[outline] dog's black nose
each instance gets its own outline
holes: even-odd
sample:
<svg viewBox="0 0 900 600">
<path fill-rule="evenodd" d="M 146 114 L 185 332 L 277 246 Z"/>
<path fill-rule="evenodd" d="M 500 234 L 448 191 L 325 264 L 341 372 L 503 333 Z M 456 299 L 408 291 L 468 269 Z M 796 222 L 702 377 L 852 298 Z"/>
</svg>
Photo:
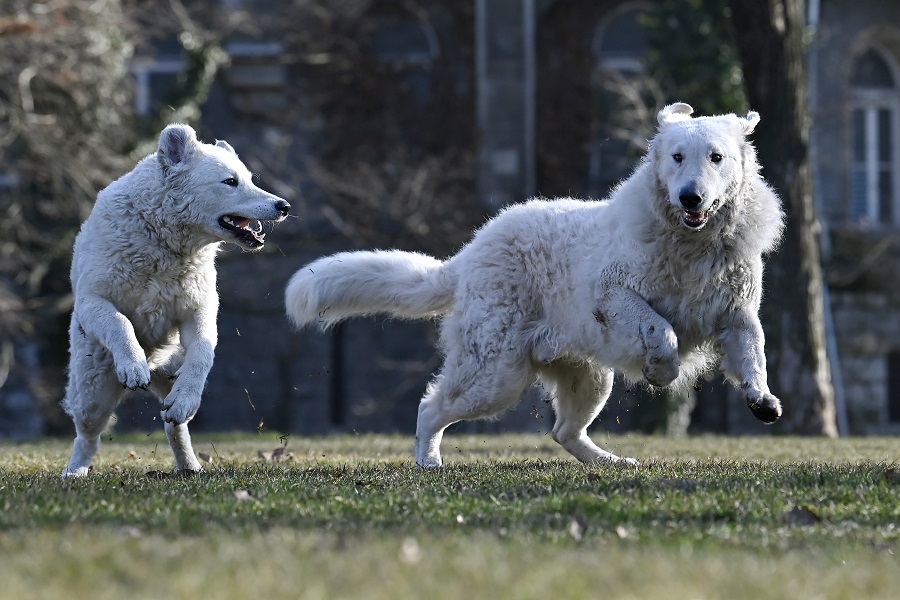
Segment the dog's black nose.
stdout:
<svg viewBox="0 0 900 600">
<path fill-rule="evenodd" d="M 698 208 L 702 204 L 702 199 L 699 195 L 692 191 L 683 191 L 679 196 L 679 200 L 683 208 L 689 210 Z"/>
<path fill-rule="evenodd" d="M 287 201 L 283 200 L 278 200 L 276 203 L 276 208 L 282 216 L 287 216 L 290 210 L 291 206 Z"/>
</svg>

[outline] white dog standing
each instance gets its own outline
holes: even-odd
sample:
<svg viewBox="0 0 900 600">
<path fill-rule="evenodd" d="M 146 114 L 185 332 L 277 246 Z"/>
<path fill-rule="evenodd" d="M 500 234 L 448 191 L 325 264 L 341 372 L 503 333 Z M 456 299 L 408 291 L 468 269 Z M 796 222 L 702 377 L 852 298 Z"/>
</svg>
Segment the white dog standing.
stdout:
<svg viewBox="0 0 900 600">
<path fill-rule="evenodd" d="M 192 127 L 172 124 L 162 131 L 157 152 L 141 160 L 134 169 L 101 191 L 75 242 L 71 276 L 75 303 L 71 321 L 69 379 L 63 407 L 74 420 L 76 432 L 72 455 L 62 476 L 85 476 L 99 447 L 101 434 L 115 408 L 129 390 L 149 389 L 161 399 L 165 430 L 175 456 L 177 470 L 194 472 L 202 470 L 193 451 L 187 425 L 199 408 L 202 392 L 214 358 L 218 304 L 214 258 L 223 241 L 254 251 L 264 245 L 262 222 L 279 222 L 289 214 L 289 203 L 254 186 L 250 172 L 227 143 L 219 141 L 214 145 L 199 142 Z"/>
<path fill-rule="evenodd" d="M 762 255 L 778 243 L 784 223 L 779 200 L 760 175 L 755 151 L 746 138 L 760 119 L 758 113 L 691 118 L 692 107 L 682 103 L 665 107 L 658 115 L 659 129 L 639 167 L 603 201 L 537 200 L 508 208 L 482 228 L 461 252 L 444 262 L 419 254 L 395 251 L 349 252 L 322 258 L 298 270 L 286 289 L 287 314 L 299 326 L 314 323 L 326 327 L 350 316 L 384 312 L 403 318 L 425 318 L 443 315 L 440 340 L 446 361 L 418 407 L 416 463 L 428 467 L 442 465 L 439 447 L 445 427 L 460 420 L 492 417 L 516 403 L 524 389 L 539 377 L 554 389 L 554 439 L 580 461 L 624 460 L 596 446 L 586 432 L 610 395 L 614 371 L 655 386 L 686 386 L 718 361 L 729 380 L 739 387 L 755 417 L 773 423 L 781 414 L 780 402 L 767 388 L 763 333 L 758 317 L 762 288 Z"/>
</svg>

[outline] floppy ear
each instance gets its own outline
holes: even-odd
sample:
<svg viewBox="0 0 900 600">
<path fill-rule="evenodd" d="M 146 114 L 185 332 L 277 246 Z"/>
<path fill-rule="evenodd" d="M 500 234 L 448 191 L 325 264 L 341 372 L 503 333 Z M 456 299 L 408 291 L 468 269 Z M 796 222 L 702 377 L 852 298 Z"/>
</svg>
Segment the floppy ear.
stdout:
<svg viewBox="0 0 900 600">
<path fill-rule="evenodd" d="M 157 156 L 163 171 L 166 175 L 171 168 L 183 165 L 191 159 L 199 143 L 194 130 L 190 126 L 181 124 L 174 124 L 166 127 L 162 132 L 160 136 Z"/>
<path fill-rule="evenodd" d="M 749 111 L 746 118 L 738 118 L 741 123 L 743 134 L 746 136 L 750 134 L 754 131 L 756 126 L 760 120 L 760 116 L 758 112 L 754 111 Z"/>
<path fill-rule="evenodd" d="M 223 140 L 216 140 L 215 146 L 225 149 L 231 153 L 236 155 L 236 152 L 230 144 Z"/>
<path fill-rule="evenodd" d="M 681 102 L 668 105 L 659 111 L 657 116 L 659 126 L 661 127 L 673 122 L 688 120 L 693 112 L 693 108 L 688 104 Z"/>
</svg>

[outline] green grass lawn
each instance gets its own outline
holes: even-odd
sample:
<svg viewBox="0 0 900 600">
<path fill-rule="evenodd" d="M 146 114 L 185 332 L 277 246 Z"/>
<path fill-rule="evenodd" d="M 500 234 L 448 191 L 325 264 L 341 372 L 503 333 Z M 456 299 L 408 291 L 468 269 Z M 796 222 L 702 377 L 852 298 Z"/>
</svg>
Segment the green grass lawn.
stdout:
<svg viewBox="0 0 900 600">
<path fill-rule="evenodd" d="M 194 448 L 210 458 L 203 476 L 179 477 L 168 474 L 174 464 L 162 433 L 105 438 L 90 478 L 74 481 L 59 478 L 69 453 L 69 440 L 0 444 L 0 598 L 415 598 L 899 598 L 900 586 L 900 438 L 818 439 L 771 437 L 695 437 L 595 436 L 606 449 L 641 460 L 641 467 L 578 464 L 545 435 L 446 435 L 443 446 L 447 467 L 427 472 L 412 466 L 412 436 L 352 435 L 281 440 L 276 434 L 197 436 Z M 272 450 L 284 449 L 278 460 L 271 460 Z"/>
</svg>

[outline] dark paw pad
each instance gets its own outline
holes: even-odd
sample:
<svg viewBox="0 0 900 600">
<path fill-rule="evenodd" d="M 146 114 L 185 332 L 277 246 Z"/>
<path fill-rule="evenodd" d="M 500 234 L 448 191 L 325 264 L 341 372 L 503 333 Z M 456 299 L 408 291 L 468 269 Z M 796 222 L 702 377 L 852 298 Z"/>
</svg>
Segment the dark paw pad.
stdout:
<svg viewBox="0 0 900 600">
<path fill-rule="evenodd" d="M 768 424 L 773 423 L 779 419 L 782 414 L 782 410 L 778 399 L 771 395 L 765 395 L 765 396 L 753 398 L 748 396 L 747 400 L 747 404 L 754 416 L 761 421 Z"/>
</svg>

